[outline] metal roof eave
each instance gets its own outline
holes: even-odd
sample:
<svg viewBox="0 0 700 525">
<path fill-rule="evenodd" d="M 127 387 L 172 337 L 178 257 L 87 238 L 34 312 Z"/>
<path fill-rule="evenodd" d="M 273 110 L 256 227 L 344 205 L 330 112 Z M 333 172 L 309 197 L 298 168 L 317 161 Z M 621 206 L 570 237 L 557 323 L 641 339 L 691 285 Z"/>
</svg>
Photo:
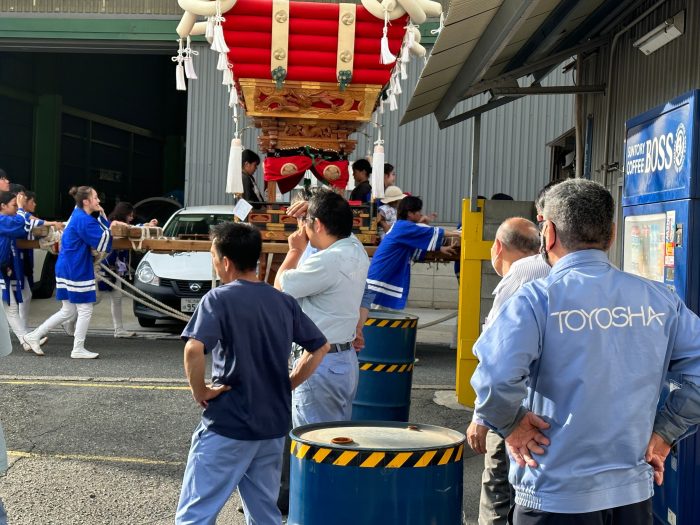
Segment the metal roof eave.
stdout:
<svg viewBox="0 0 700 525">
<path fill-rule="evenodd" d="M 440 89 L 430 84 L 437 84 L 436 80 L 428 80 L 427 86 L 414 96 L 401 124 L 420 118 L 433 111 L 441 129 L 518 99 L 521 95 L 493 99 L 479 108 L 475 108 L 455 117 L 448 118 L 457 103 L 487 91 L 493 87 L 506 85 L 511 86 L 516 79 L 529 75 L 534 75 L 533 87 L 559 63 L 576 54 L 592 51 L 609 42 L 609 36 L 605 35 L 589 40 L 593 36 L 602 34 L 638 5 L 641 0 L 601 0 L 595 8 L 584 13 L 583 21 L 567 31 L 561 31 L 563 38 L 558 39 L 554 37 L 567 22 L 567 16 L 581 17 L 581 13 L 575 14 L 577 4 L 572 0 L 561 0 L 523 42 L 521 47 L 513 54 L 505 52 L 506 65 L 502 70 L 507 72 L 493 78 L 478 77 L 471 83 L 447 80 Z M 494 54 L 514 44 L 506 41 L 498 43 L 491 42 Z M 500 57 L 481 57 L 482 61 L 490 60 L 494 70 Z M 477 38 L 482 39 L 491 29 L 486 29 Z M 460 72 L 474 53 L 463 63 Z M 429 77 L 440 73 L 431 70 Z M 527 14 L 523 13 L 521 18 L 526 18 Z M 533 58 L 537 60 L 526 63 Z M 420 81 L 416 91 L 420 89 Z"/>
</svg>

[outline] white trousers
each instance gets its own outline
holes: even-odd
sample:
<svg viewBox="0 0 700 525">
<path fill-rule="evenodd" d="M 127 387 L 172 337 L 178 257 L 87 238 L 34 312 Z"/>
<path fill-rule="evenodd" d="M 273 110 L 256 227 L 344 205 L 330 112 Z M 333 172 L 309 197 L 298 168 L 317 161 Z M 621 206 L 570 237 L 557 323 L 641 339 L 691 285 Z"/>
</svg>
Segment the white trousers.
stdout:
<svg viewBox="0 0 700 525">
<path fill-rule="evenodd" d="M 19 314 L 20 320 L 25 331 L 28 331 L 27 326 L 28 328 L 29 313 L 30 305 L 32 298 L 32 293 L 30 284 L 27 278 L 25 277 L 24 287 L 22 291 L 23 301 L 19 306 Z"/>
<path fill-rule="evenodd" d="M 117 281 L 108 293 L 110 297 L 112 318 L 115 331 L 123 329 L 122 300 L 122 282 Z"/>
<path fill-rule="evenodd" d="M 9 305 L 3 301 L 4 308 L 9 326 L 18 339 L 24 336 L 27 332 L 27 319 L 30 301 L 32 296 L 30 287 L 28 281 L 25 276 L 24 289 L 22 290 L 23 302 L 18 304 L 12 287 L 9 291 L 10 303 Z"/>
<path fill-rule="evenodd" d="M 71 303 L 67 300 L 63 300 L 61 309 L 41 324 L 35 331 L 39 338 L 44 337 L 52 329 L 72 319 L 77 315 L 77 319 L 75 327 L 73 350 L 84 349 L 84 346 L 90 320 L 92 315 L 94 303 Z"/>
</svg>

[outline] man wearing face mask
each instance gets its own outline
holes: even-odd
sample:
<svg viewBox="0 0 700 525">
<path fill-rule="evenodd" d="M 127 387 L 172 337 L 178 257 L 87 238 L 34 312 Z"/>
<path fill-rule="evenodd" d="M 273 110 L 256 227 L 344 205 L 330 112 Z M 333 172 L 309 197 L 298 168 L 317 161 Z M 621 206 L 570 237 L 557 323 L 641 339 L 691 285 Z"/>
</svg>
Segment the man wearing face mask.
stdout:
<svg viewBox="0 0 700 525">
<path fill-rule="evenodd" d="M 503 278 L 495 288 L 493 305 L 486 319 L 484 330 L 492 323 L 508 299 L 526 283 L 548 275 L 550 267 L 539 254 L 540 240 L 536 225 L 527 219 L 516 217 L 505 220 L 498 229 L 491 250 L 491 262 L 497 274 Z M 496 433 L 485 426 L 484 422 L 475 417 L 467 431 L 468 443 L 477 454 L 485 454 L 480 501 L 479 525 L 497 525 L 506 524 L 511 504 L 512 489 L 508 481 L 509 462 L 507 457 L 504 440 Z"/>
<path fill-rule="evenodd" d="M 652 525 L 651 499 L 654 482 L 663 483 L 664 462 L 672 446 L 691 426 L 700 422 L 700 320 L 667 286 L 620 271 L 607 260 L 606 252 L 613 242 L 615 202 L 603 185 L 584 179 L 570 179 L 548 190 L 542 216 L 542 253 L 552 268 L 548 277 L 524 285 L 503 308 L 475 344 L 474 351 L 480 362 L 471 380 L 476 393 L 475 414 L 504 438 L 511 458 L 510 480 L 517 492 L 511 518 L 514 525 L 568 524 Z M 663 406 L 657 407 L 664 378 L 669 370 L 682 377 L 683 385 L 669 394 Z"/>
</svg>

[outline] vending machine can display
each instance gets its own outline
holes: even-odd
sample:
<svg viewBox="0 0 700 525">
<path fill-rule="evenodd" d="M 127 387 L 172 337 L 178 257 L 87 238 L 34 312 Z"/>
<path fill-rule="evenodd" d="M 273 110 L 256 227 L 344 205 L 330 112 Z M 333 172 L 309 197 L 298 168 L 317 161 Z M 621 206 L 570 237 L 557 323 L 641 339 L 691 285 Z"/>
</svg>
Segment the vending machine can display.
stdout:
<svg viewBox="0 0 700 525">
<path fill-rule="evenodd" d="M 700 116 L 699 112 L 700 90 L 694 90 L 631 119 L 626 122 L 625 152 L 625 171 L 623 193 L 623 270 L 663 283 L 676 292 L 695 313 L 700 313 L 700 196 L 699 171 Z M 653 511 L 655 524 L 692 525 L 700 523 L 700 446 L 700 440 L 693 427 L 682 440 L 674 445 L 666 461 L 663 486 L 654 486 Z M 669 392 L 682 386 L 681 378 L 669 373 L 664 382 L 659 403 L 663 403 Z"/>
</svg>

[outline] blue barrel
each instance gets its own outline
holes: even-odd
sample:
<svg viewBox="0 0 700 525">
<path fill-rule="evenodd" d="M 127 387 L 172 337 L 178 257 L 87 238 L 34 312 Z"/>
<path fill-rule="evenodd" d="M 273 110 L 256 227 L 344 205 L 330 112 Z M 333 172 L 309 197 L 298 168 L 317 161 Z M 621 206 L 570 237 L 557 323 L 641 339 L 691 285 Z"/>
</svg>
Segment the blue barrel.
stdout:
<svg viewBox="0 0 700 525">
<path fill-rule="evenodd" d="M 288 524 L 297 525 L 460 525 L 462 521 L 464 435 L 456 431 L 436 426 L 390 422 L 346 422 L 304 425 L 291 430 L 290 503 Z"/>
<path fill-rule="evenodd" d="M 413 369 L 415 358 L 416 331 L 418 317 L 412 315 L 383 312 L 371 312 L 371 317 L 366 321 L 363 331 L 366 346 L 358 355 L 360 371 L 357 393 L 353 403 L 352 420 L 359 421 L 369 420 L 380 421 L 408 421 L 410 407 Z"/>
</svg>

